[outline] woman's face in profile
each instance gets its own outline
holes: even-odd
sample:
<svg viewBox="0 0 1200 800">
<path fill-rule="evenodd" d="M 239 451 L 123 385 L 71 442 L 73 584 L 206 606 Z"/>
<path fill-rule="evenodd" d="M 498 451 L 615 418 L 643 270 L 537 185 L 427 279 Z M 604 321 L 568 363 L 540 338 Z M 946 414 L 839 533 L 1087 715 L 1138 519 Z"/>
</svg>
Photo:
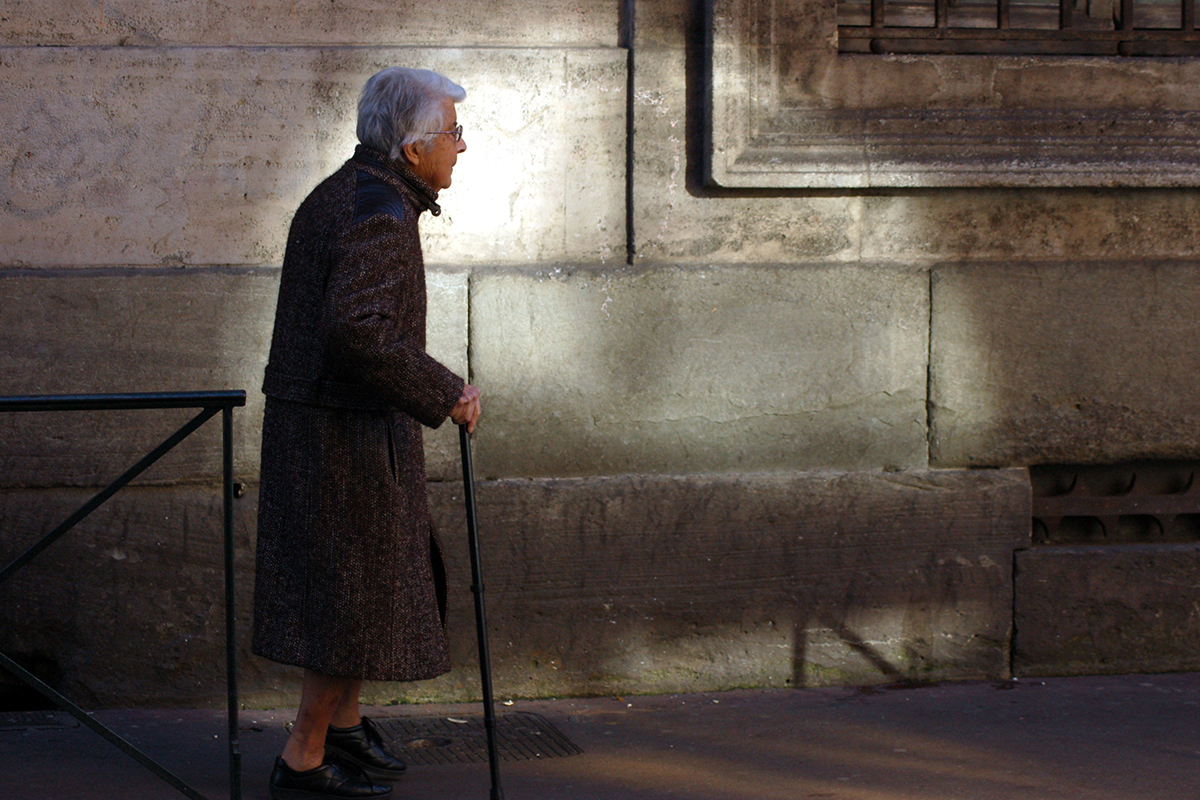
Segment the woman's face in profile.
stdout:
<svg viewBox="0 0 1200 800">
<path fill-rule="evenodd" d="M 440 191 L 451 186 L 453 168 L 456 164 L 458 154 L 466 150 L 465 140 L 456 140 L 454 132 L 457 127 L 457 115 L 454 101 L 447 97 L 442 99 L 442 108 L 445 127 L 426 145 L 418 145 L 417 154 L 417 161 L 412 164 L 413 171 L 430 185 L 433 190 Z"/>
</svg>

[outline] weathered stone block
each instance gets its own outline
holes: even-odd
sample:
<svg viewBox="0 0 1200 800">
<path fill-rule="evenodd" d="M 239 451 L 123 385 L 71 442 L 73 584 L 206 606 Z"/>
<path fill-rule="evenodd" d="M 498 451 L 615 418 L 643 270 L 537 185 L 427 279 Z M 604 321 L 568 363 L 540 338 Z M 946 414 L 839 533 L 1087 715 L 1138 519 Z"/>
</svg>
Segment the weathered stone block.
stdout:
<svg viewBox="0 0 1200 800">
<path fill-rule="evenodd" d="M 0 650 L 17 661 L 39 665 L 48 683 L 84 707 L 148 705 L 222 705 L 224 696 L 225 662 L 224 555 L 220 485 L 122 490 L 0 586 Z M 0 493 L 0 530 L 4 531 L 1 561 L 6 564 L 59 524 L 91 496 L 90 490 L 12 490 Z M 236 615 L 240 638 L 247 642 L 251 608 L 256 491 L 235 502 Z M 242 685 L 270 683 L 261 677 L 265 661 L 248 659 L 244 647 L 240 655 Z"/>
<path fill-rule="evenodd" d="M 422 220 L 429 263 L 523 263 L 531 260 L 596 262 L 624 249 L 624 58 L 620 51 L 604 49 L 545 50 L 381 48 L 277 48 L 265 59 L 260 49 L 212 47 L 183 48 L 13 48 L 0 53 L 0 109 L 0 160 L 9 165 L 0 175 L 0 265 L 279 265 L 288 223 L 302 197 L 353 152 L 356 98 L 367 77 L 392 63 L 427 66 L 460 80 L 470 93 L 459 111 L 469 149 L 459 161 L 453 188 L 442 195 L 444 216 Z"/>
<path fill-rule="evenodd" d="M 443 0 L 435 8 L 416 0 L 399 0 L 382 5 L 372 0 L 300 0 L 284 4 L 267 0 L 243 0 L 233 3 L 210 0 L 175 0 L 170 3 L 147 3 L 136 0 L 107 0 L 97 3 L 68 0 L 7 0 L 0 24 L 0 40 L 9 45 L 119 45 L 146 46 L 175 44 L 236 45 L 426 45 L 432 41 L 453 47 L 478 46 L 581 47 L 616 44 L 617 5 L 599 0 L 582 0 L 568 4 L 544 0 L 523 0 L 519 8 L 501 0 Z"/>
<path fill-rule="evenodd" d="M 592 270 L 475 274 L 471 289 L 471 354 L 473 374 L 485 391 L 486 420 L 477 442 L 479 473 L 491 477 L 723 471 L 924 467 L 926 462 L 925 423 L 927 274 L 918 269 L 778 266 L 710 269 Z"/>
<path fill-rule="evenodd" d="M 686 52 L 677 48 L 647 48 L 636 53 L 636 88 L 634 111 L 637 132 L 633 168 L 635 216 L 633 222 L 636 259 L 640 262 L 688 262 L 709 265 L 722 263 L 848 261 L 858 257 L 862 198 L 825 196 L 742 196 L 706 193 L 701 186 L 697 159 L 701 158 L 695 97 L 688 94 Z"/>
<path fill-rule="evenodd" d="M 0 395 L 29 395 L 224 390 L 246 390 L 247 406 L 234 410 L 236 480 L 257 480 L 263 398 L 260 390 L 271 337 L 279 276 L 278 269 L 30 270 L 0 273 Z M 116 477 L 196 413 L 178 411 L 14 413 L 0 415 L 0 486 L 103 484 Z M 426 274 L 429 306 L 428 351 L 459 374 L 466 376 L 467 273 L 431 270 Z M 221 467 L 220 419 L 208 423 L 147 471 L 144 479 L 157 482 L 219 478 Z M 460 477 L 457 435 L 452 424 L 428 433 L 428 469 L 433 479 Z"/>
<path fill-rule="evenodd" d="M 1113 463 L 1139 459 L 1194 458 L 1200 451 L 1200 411 L 1196 408 L 1193 376 L 1200 367 L 1200 324 L 1195 313 L 1200 296 L 1191 263 L 1080 263 L 942 265 L 933 269 L 930 379 L 932 464 L 948 466 L 1056 463 Z"/>
<path fill-rule="evenodd" d="M 1046 261 L 1127 260 L 1133 252 L 1150 259 L 1190 259 L 1194 242 L 1200 239 L 1200 199 L 1190 193 L 1163 191 L 1077 193 L 1049 191 L 949 191 L 903 196 L 870 197 L 863 200 L 861 253 L 864 260 L 912 261 L 917 259 L 1003 263 L 1015 261 Z"/>
<path fill-rule="evenodd" d="M 247 407 L 234 410 L 235 464 L 239 481 L 256 474 L 262 398 L 259 391 L 270 338 L 277 283 L 276 271 L 251 269 L 203 270 L 29 270 L 0 272 L 0 394 L 27 395 L 246 390 Z M 198 412 L 185 410 L 160 411 L 34 412 L 0 414 L 0 486 L 104 484 L 124 471 Z M 206 424 L 145 473 L 146 480 L 163 482 L 221 476 L 221 426 L 219 418 Z"/>
<path fill-rule="evenodd" d="M 696 691 L 735 687 L 878 682 L 914 678 L 1000 677 L 1007 674 L 1012 594 L 1012 549 L 1028 546 L 1030 490 L 1024 470 L 999 471 L 754 475 L 731 477 L 623 477 L 599 479 L 480 482 L 477 491 L 493 661 L 500 696 Z M 461 485 L 445 484 L 432 487 L 438 523 L 460 582 L 467 573 Z M 461 607 L 455 628 L 456 664 L 473 660 L 469 607 Z M 436 691 L 468 696 L 476 690 L 472 670 L 457 671 Z"/>
<path fill-rule="evenodd" d="M 465 379 L 470 375 L 467 360 L 468 324 L 468 273 L 427 270 L 426 277 L 427 301 L 427 353 Z M 431 480 L 462 480 L 457 427 L 448 419 L 441 427 L 435 430 L 424 429 L 427 472 Z"/>
<path fill-rule="evenodd" d="M 442 194 L 444 219 L 425 217 L 422 232 L 428 261 L 474 265 L 578 262 L 603 263 L 623 255 L 625 244 L 625 126 L 626 66 L 623 50 L 509 51 L 480 50 L 467 53 L 433 51 L 429 67 L 460 76 L 469 93 L 458 113 L 470 149 L 458 158 L 453 187 Z"/>
<path fill-rule="evenodd" d="M 1016 554 L 1013 669 L 1017 675 L 1111 674 L 1194 670 L 1200 668 L 1200 592 L 1195 577 L 1200 567 L 1200 544 L 1166 544 L 1154 545 L 1036 547 Z"/>
</svg>

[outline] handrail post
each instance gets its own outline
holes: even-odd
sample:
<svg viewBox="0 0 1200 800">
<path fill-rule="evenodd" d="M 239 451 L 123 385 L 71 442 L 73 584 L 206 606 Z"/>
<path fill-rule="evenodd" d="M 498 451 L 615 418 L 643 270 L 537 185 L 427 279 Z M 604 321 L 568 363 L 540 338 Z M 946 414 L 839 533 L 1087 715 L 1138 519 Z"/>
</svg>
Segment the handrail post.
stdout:
<svg viewBox="0 0 1200 800">
<path fill-rule="evenodd" d="M 94 496 L 66 520 L 7 565 L 0 569 L 0 583 L 25 565 L 218 412 L 222 413 L 222 457 L 225 618 L 230 788 L 230 800 L 241 800 L 241 758 L 239 741 L 236 642 L 234 504 L 232 415 L 234 406 L 245 406 L 245 391 L 160 393 L 0 397 L 0 412 L 191 408 L 199 408 L 201 412 Z M 58 692 L 0 652 L 0 666 L 8 670 L 192 800 L 205 800 L 202 795 Z"/>
<path fill-rule="evenodd" d="M 236 627 L 235 598 L 235 550 L 233 516 L 234 495 L 233 468 L 232 406 L 225 406 L 222 413 L 223 431 L 223 521 L 225 560 L 225 588 L 228 733 L 230 784 L 230 795 L 232 800 L 241 800 L 241 760 L 238 717 L 239 708 L 237 682 Z"/>
</svg>

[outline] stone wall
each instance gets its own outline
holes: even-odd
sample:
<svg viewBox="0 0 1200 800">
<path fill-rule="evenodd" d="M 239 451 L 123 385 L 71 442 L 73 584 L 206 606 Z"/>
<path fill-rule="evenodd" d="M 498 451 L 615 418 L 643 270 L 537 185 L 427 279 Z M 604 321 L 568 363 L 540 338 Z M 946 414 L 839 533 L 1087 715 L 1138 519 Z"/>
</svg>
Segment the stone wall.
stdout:
<svg viewBox="0 0 1200 800">
<path fill-rule="evenodd" d="M 1190 254 L 1198 229 L 1192 188 L 726 189 L 706 183 L 710 15 L 703 2 L 408 2 L 170 3 L 13 0 L 0 18 L 0 394 L 246 389 L 249 404 L 236 412 L 237 478 L 250 489 L 238 503 L 239 619 L 248 624 L 261 381 L 288 218 L 304 195 L 351 152 L 356 94 L 370 73 L 395 63 L 439 69 L 468 88 L 459 112 L 467 143 L 439 217 L 421 220 L 430 285 L 430 351 L 483 387 L 485 419 L 475 439 L 499 692 L 511 695 L 650 691 L 1009 675 L 1012 645 L 1013 553 L 1029 545 L 1029 463 L 1194 457 L 1198 449 L 1188 379 L 1196 371 Z M 82 697 L 103 704 L 219 702 L 223 689 L 215 503 L 220 436 L 206 429 L 150 471 L 137 487 L 2 588 L 0 645 Z M 46 525 L 175 428 L 174 414 L 0 415 L 0 557 L 12 557 Z M 372 687 L 375 699 L 464 698 L 475 691 L 455 432 L 449 426 L 428 435 L 432 499 L 454 554 L 454 673 L 429 685 Z M 294 701 L 295 674 L 242 654 L 243 692 L 253 703 Z M 828 92 L 857 73 L 802 71 Z M 805 18 L 828 24 L 828 2 L 797 0 Z M 619 33 L 633 8 L 633 41 Z"/>
</svg>

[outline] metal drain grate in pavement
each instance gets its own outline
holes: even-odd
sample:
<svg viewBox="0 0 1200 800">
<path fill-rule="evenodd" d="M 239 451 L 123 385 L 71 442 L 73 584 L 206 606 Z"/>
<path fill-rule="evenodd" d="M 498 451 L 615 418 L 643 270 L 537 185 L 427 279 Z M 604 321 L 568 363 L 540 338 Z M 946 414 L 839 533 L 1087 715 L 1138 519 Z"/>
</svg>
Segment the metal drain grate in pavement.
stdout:
<svg viewBox="0 0 1200 800">
<path fill-rule="evenodd" d="M 403 750 L 401 754 L 410 765 L 428 765 L 487 762 L 486 732 L 483 715 L 462 717 L 414 717 L 372 718 Z M 514 712 L 497 715 L 496 722 L 497 753 L 502 761 L 523 761 L 566 757 L 583 752 L 541 716 L 526 712 Z"/>
<path fill-rule="evenodd" d="M 0 712 L 0 731 L 7 730 L 18 730 L 60 728 L 64 726 L 63 721 L 56 710 L 35 710 L 31 711 L 10 711 Z"/>
</svg>

